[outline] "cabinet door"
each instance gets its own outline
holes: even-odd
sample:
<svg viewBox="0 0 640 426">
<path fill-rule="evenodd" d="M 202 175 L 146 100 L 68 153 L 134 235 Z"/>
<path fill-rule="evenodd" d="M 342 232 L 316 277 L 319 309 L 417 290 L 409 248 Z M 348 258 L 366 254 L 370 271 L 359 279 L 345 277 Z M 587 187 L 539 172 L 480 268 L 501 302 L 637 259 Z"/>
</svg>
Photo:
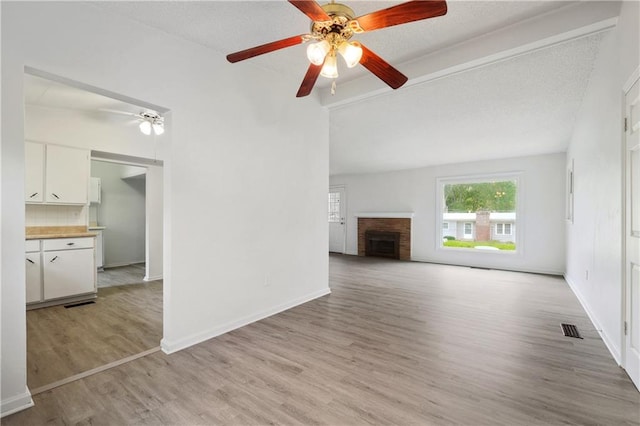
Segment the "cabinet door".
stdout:
<svg viewBox="0 0 640 426">
<path fill-rule="evenodd" d="M 68 250 L 44 252 L 43 260 L 44 284 L 44 300 L 90 293 L 96 291 L 96 284 L 95 280 L 96 274 L 94 254 L 94 249 L 80 249 L 76 250 Z"/>
<path fill-rule="evenodd" d="M 87 204 L 88 200 L 89 176 L 89 151 L 66 147 L 52 145 L 48 145 L 46 155 L 46 194 L 45 201 L 48 203 L 71 204 Z"/>
<path fill-rule="evenodd" d="M 41 271 L 40 252 L 33 253 L 28 253 L 25 255 L 26 271 L 26 303 L 38 302 L 42 300 L 42 280 Z"/>
<path fill-rule="evenodd" d="M 30 142 L 25 142 L 25 202 L 42 202 L 44 199 L 44 170 L 45 146 L 42 144 Z"/>
</svg>

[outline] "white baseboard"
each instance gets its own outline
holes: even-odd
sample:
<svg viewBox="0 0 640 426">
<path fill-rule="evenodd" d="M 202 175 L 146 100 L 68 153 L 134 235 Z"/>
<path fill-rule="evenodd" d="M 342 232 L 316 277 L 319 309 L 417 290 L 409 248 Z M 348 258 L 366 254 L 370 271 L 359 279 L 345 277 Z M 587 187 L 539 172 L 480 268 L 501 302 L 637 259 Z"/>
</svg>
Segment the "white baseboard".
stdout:
<svg viewBox="0 0 640 426">
<path fill-rule="evenodd" d="M 598 332 L 609 351 L 618 365 L 621 366 L 621 361 L 622 359 L 620 351 L 616 347 L 614 342 L 601 326 L 592 310 L 584 297 L 583 297 L 575 283 L 565 274 L 564 278 L 584 309 L 595 328 Z"/>
<path fill-rule="evenodd" d="M 32 399 L 31 394 L 28 389 L 24 389 L 26 390 L 21 394 L 5 399 L 1 400 L 0 417 L 4 417 L 31 407 L 35 405 Z"/>
<path fill-rule="evenodd" d="M 140 260 L 142 261 L 123 262 L 119 262 L 107 264 L 103 265 L 103 269 L 106 269 L 118 267 L 135 265 L 140 264 L 144 264 L 146 260 Z"/>
<path fill-rule="evenodd" d="M 220 326 L 173 341 L 162 338 L 161 342 L 161 348 L 164 353 L 169 354 L 173 353 L 223 334 L 284 311 L 331 293 L 330 288 L 327 288 L 317 291 L 271 308 L 239 319 Z"/>
<path fill-rule="evenodd" d="M 143 281 L 147 282 L 152 281 L 161 280 L 163 279 L 163 275 L 159 275 L 150 277 L 145 276 L 143 279 Z"/>
</svg>

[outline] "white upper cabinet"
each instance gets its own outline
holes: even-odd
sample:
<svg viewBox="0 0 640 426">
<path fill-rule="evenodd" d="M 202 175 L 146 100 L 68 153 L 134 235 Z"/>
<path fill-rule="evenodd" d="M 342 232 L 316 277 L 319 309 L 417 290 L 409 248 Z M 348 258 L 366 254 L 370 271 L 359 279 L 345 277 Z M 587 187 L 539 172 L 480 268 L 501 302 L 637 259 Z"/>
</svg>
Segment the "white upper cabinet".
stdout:
<svg viewBox="0 0 640 426">
<path fill-rule="evenodd" d="M 25 147 L 25 202 L 42 202 L 44 199 L 44 175 L 45 153 L 45 145 L 38 143 L 26 142 Z"/>
<path fill-rule="evenodd" d="M 82 149 L 53 145 L 45 145 L 26 141 L 25 148 L 26 169 L 25 200 L 28 203 L 63 204 L 88 204 L 90 158 L 90 151 Z"/>
</svg>

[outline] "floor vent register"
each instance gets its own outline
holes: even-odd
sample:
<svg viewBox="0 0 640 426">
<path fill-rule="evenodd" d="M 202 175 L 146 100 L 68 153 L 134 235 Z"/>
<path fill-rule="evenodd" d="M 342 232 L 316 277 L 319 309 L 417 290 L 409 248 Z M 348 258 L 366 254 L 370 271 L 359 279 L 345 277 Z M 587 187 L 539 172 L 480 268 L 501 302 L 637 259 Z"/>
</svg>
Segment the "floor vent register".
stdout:
<svg viewBox="0 0 640 426">
<path fill-rule="evenodd" d="M 564 336 L 569 337 L 583 339 L 580 335 L 580 334 L 576 326 L 572 324 L 568 324 L 562 323 L 561 326 Z"/>
</svg>

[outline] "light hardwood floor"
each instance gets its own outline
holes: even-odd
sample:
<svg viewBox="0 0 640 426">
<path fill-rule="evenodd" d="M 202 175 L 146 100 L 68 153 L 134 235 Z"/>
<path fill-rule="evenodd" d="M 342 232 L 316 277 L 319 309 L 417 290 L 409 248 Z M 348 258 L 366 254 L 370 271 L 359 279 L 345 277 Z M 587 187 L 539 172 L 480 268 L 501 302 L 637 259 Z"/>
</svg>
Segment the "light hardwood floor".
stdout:
<svg viewBox="0 0 640 426">
<path fill-rule="evenodd" d="M 157 353 L 36 396 L 35 407 L 2 420 L 5 425 L 66 424 L 324 424 L 328 425 L 383 424 L 417 425 L 438 424 L 488 425 L 593 424 L 611 425 L 640 424 L 640 396 L 622 369 L 618 368 L 564 280 L 557 277 L 368 258 L 330 256 L 330 283 L 332 294 L 171 355 Z M 576 323 L 585 340 L 561 336 L 560 322 Z"/>
<path fill-rule="evenodd" d="M 94 303 L 70 308 L 57 306 L 27 311 L 27 384 L 32 391 L 43 386 L 144 351 L 159 346 L 162 335 L 162 304 L 163 290 L 162 281 L 142 283 L 140 276 L 137 284 L 112 286 L 98 289 L 98 297 Z M 127 276 L 130 268 L 119 268 L 114 278 L 109 271 L 98 274 L 109 283 L 132 282 L 133 275 Z"/>
</svg>

